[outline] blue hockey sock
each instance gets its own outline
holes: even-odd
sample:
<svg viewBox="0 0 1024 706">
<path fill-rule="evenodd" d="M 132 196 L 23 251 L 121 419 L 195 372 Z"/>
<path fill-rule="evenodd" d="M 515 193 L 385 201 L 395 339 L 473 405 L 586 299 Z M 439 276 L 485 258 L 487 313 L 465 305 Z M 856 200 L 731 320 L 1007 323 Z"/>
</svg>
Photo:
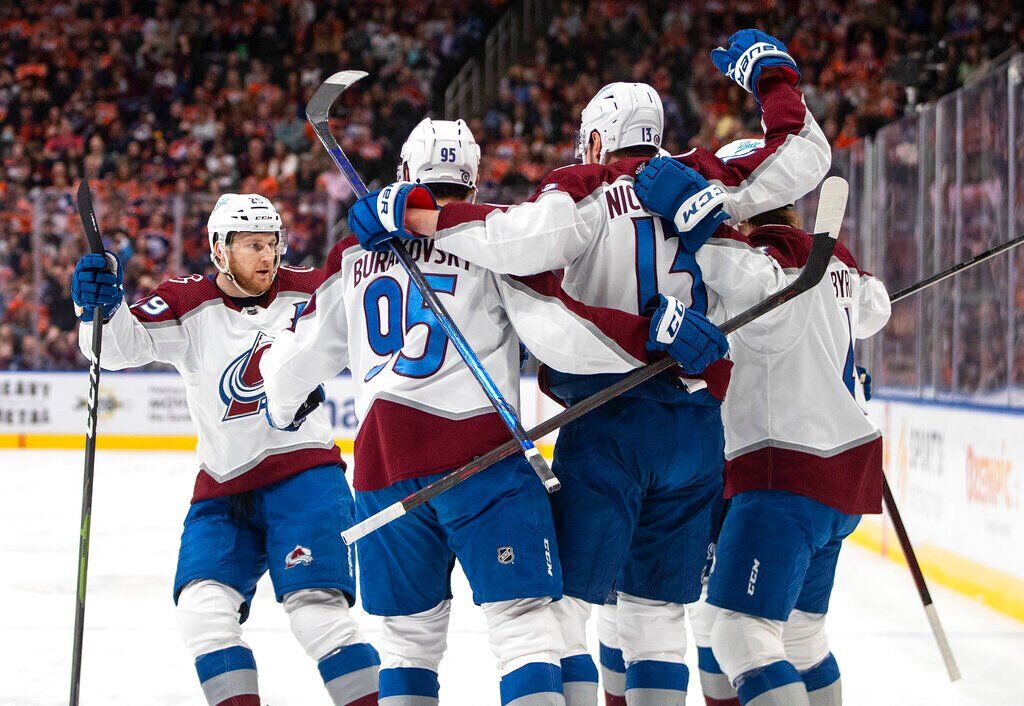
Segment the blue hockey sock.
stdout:
<svg viewBox="0 0 1024 706">
<path fill-rule="evenodd" d="M 590 654 L 586 653 L 569 656 L 561 660 L 562 683 L 566 706 L 591 706 L 595 703 L 597 694 L 598 676 L 597 668 Z"/>
<path fill-rule="evenodd" d="M 562 679 L 560 666 L 545 662 L 531 662 L 503 676 L 500 683 L 501 706 L 521 706 L 545 703 L 540 701 L 538 697 L 551 696 L 550 704 L 562 703 L 557 696 L 562 694 Z"/>
<path fill-rule="evenodd" d="M 805 686 L 811 706 L 839 706 L 841 702 L 841 692 L 840 671 L 835 657 L 830 652 L 824 660 L 810 669 L 799 672 Z"/>
<path fill-rule="evenodd" d="M 658 706 L 674 706 L 684 701 L 689 675 L 689 671 L 685 664 L 651 660 L 640 660 L 626 665 L 625 678 L 625 689 L 626 703 L 631 705 Z"/>
<path fill-rule="evenodd" d="M 429 669 L 421 668 L 402 667 L 382 669 L 379 674 L 379 686 L 378 703 L 382 706 L 404 706 L 414 704 L 418 706 L 435 706 L 439 699 L 439 685 L 437 673 Z"/>
<path fill-rule="evenodd" d="M 698 647 L 698 663 L 701 685 L 707 706 L 738 706 L 739 702 L 736 690 L 728 678 L 722 671 L 710 647 Z"/>
<path fill-rule="evenodd" d="M 737 690 L 740 702 L 744 705 L 757 706 L 782 703 L 798 706 L 808 703 L 805 689 L 799 673 L 789 661 L 780 660 L 740 675 L 737 679 Z"/>
<path fill-rule="evenodd" d="M 259 706 L 257 675 L 256 664 L 251 650 L 242 646 L 233 646 L 199 656 L 195 661 L 196 670 L 209 706 Z"/>
<path fill-rule="evenodd" d="M 599 658 L 601 666 L 601 679 L 605 696 L 605 706 L 625 706 L 625 673 L 626 669 L 621 650 L 600 642 L 599 651 Z"/>
<path fill-rule="evenodd" d="M 335 706 L 370 706 L 377 703 L 379 656 L 375 649 L 368 643 L 359 643 L 343 647 L 320 660 L 318 667 L 328 692 Z"/>
</svg>

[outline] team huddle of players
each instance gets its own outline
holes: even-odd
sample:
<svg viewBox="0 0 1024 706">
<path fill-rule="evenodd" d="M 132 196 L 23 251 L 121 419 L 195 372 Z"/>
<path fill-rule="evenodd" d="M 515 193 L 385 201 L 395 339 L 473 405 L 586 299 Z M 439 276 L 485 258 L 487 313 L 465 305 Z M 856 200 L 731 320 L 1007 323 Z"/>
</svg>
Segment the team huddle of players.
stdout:
<svg viewBox="0 0 1024 706">
<path fill-rule="evenodd" d="M 436 705 L 450 609 L 450 572 L 458 560 L 487 619 L 504 706 L 596 705 L 599 671 L 587 648 L 585 625 L 597 605 L 605 704 L 683 705 L 689 681 L 684 618 L 688 612 L 698 648 L 701 684 L 707 704 L 841 704 L 840 674 L 823 629 L 840 546 L 863 514 L 881 511 L 881 437 L 855 401 L 854 342 L 878 332 L 890 315 L 886 291 L 840 244 L 820 285 L 726 338 L 715 326 L 788 285 L 806 262 L 812 238 L 800 228 L 790 204 L 817 186 L 830 166 L 830 148 L 798 92 L 799 71 L 780 40 L 746 29 L 711 54 L 716 67 L 755 96 L 763 112 L 764 138 L 733 143 L 716 154 L 699 148 L 673 158 L 660 154 L 664 115 L 657 91 L 643 83 L 613 83 L 601 89 L 582 113 L 578 164 L 552 171 L 527 202 L 506 207 L 474 203 L 480 151 L 464 121 L 421 121 L 404 145 L 397 182 L 357 200 L 348 213 L 352 235 L 335 246 L 322 270 L 281 265 L 287 231 L 272 203 L 258 194 L 225 194 L 207 223 L 215 275 L 171 279 L 131 307 L 122 306 L 121 273 L 114 255 L 85 255 L 75 268 L 72 290 L 87 342 L 95 306 L 104 313 L 103 368 L 121 369 L 163 360 L 181 371 L 198 434 L 200 469 L 183 531 L 174 588 L 179 627 L 210 705 L 259 706 L 257 668 L 241 632 L 258 581 L 267 570 L 297 639 L 317 664 L 334 704 Z M 371 647 L 348 611 L 356 599 L 356 560 L 339 533 L 509 439 L 505 426 L 387 245 L 400 237 L 506 399 L 518 400 L 521 344 L 539 359 L 543 391 L 571 406 L 658 357 L 671 356 L 679 365 L 571 423 L 558 434 L 553 466 L 563 488 L 549 497 L 523 457 L 510 457 L 358 541 L 359 597 L 368 613 L 383 616 L 383 636 Z M 353 379 L 359 420 L 350 491 L 319 386 L 347 368 Z"/>
</svg>

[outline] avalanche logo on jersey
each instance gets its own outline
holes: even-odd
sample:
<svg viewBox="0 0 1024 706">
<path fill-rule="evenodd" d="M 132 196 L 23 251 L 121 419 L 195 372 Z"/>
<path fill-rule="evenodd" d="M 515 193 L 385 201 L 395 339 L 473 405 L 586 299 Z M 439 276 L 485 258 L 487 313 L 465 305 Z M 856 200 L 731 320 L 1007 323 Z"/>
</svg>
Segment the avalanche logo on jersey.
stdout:
<svg viewBox="0 0 1024 706">
<path fill-rule="evenodd" d="M 273 338 L 265 333 L 260 331 L 250 349 L 233 360 L 224 371 L 220 381 L 220 397 L 227 407 L 222 421 L 242 418 L 261 413 L 266 403 L 262 375 L 259 368 L 260 359 L 273 342 Z"/>
</svg>

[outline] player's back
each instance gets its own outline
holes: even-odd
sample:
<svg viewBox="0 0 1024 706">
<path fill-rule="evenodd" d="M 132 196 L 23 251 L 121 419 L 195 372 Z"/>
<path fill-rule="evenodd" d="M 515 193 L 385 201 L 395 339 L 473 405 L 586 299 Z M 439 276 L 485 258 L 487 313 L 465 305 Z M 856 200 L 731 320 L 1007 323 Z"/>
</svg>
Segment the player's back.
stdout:
<svg viewBox="0 0 1024 706">
<path fill-rule="evenodd" d="M 817 286 L 773 313 L 748 324 L 730 336 L 730 354 L 735 364 L 729 391 L 723 408 L 726 428 L 727 494 L 754 487 L 772 487 L 806 494 L 851 513 L 876 512 L 880 497 L 881 434 L 855 399 L 855 341 L 875 334 L 889 317 L 888 297 L 883 286 L 874 276 L 860 270 L 850 252 L 840 243 L 823 279 Z M 793 280 L 805 264 L 813 238 L 797 228 L 773 225 L 756 228 L 749 236 L 750 244 L 765 250 Z"/>
<path fill-rule="evenodd" d="M 602 165 L 573 165 L 556 170 L 547 177 L 536 198 L 545 198 L 546 190 L 567 192 L 576 202 L 577 210 L 591 235 L 588 246 L 565 267 L 563 285 L 569 294 L 588 305 L 612 308 L 640 315 L 658 293 L 676 297 L 686 305 L 706 314 L 708 310 L 708 295 L 694 254 L 685 251 L 672 225 L 643 207 L 634 191 L 635 176 L 647 163 L 647 158 L 629 158 Z M 709 367 L 700 378 L 707 381 L 715 397 L 721 398 L 728 383 L 728 361 L 719 361 Z M 586 394 L 594 392 L 585 384 L 582 391 Z M 683 396 L 679 399 L 703 399 Z"/>
<path fill-rule="evenodd" d="M 314 384 L 348 366 L 353 378 L 360 428 L 356 439 L 354 487 L 360 490 L 379 489 L 400 480 L 452 469 L 510 439 L 508 430 L 396 257 L 391 252 L 368 252 L 352 237 L 337 244 L 327 259 L 327 277 L 292 333 L 285 334 L 264 360 L 263 370 L 286 395 L 300 384 Z M 523 341 L 541 360 L 560 367 L 585 372 L 608 369 L 626 373 L 644 362 L 647 320 L 612 312 L 587 312 L 564 296 L 553 274 L 525 278 L 501 277 L 438 249 L 430 240 L 411 243 L 407 250 L 508 402 L 519 406 L 519 341 Z M 305 372 L 295 373 L 311 355 L 315 360 Z M 282 402 L 281 418 L 295 409 Z M 270 412 L 279 416 L 273 392 Z"/>
</svg>

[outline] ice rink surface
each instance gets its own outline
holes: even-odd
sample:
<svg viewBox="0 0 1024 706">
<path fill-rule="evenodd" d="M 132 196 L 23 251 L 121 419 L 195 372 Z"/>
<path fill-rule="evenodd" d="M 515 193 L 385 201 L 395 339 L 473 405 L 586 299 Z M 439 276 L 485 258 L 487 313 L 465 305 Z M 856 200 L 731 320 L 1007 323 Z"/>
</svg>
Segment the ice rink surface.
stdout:
<svg viewBox="0 0 1024 706">
<path fill-rule="evenodd" d="M 195 457 L 183 452 L 111 452 L 99 453 L 95 492 L 82 696 L 84 706 L 172 704 L 203 706 L 191 659 L 178 639 L 170 594 L 180 531 L 194 480 Z M 932 589 L 965 678 L 955 685 L 949 684 L 907 570 L 848 543 L 842 557 L 828 625 L 833 649 L 843 671 L 845 704 L 855 706 L 1015 705 L 1024 703 L 1024 625 L 939 586 Z M 82 453 L 78 451 L 0 451 L 0 705 L 29 706 L 67 703 L 80 504 Z M 259 666 L 263 703 L 275 706 L 330 704 L 314 665 L 298 646 L 265 578 L 244 631 Z M 465 581 L 459 573 L 448 650 L 441 669 L 442 703 L 457 706 L 498 703 L 496 681 L 482 613 L 472 604 Z M 376 621 L 359 614 L 371 642 L 379 633 Z M 696 689 L 696 651 L 690 648 L 691 689 Z M 694 690 L 688 703 L 704 703 Z"/>
</svg>

